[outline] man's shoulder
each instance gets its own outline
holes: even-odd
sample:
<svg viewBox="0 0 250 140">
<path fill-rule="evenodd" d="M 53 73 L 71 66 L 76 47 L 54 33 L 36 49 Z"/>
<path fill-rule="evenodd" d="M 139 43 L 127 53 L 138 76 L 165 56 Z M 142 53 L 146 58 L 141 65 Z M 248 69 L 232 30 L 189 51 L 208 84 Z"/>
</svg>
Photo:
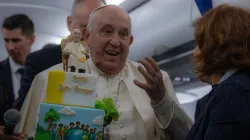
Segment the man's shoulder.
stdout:
<svg viewBox="0 0 250 140">
<path fill-rule="evenodd" d="M 132 65 L 130 66 L 135 66 L 135 67 L 139 66 L 140 63 L 130 60 L 127 60 L 127 64 Z"/>
<path fill-rule="evenodd" d="M 207 94 L 201 98 L 196 102 L 198 102 L 202 104 L 204 104 L 208 101 L 209 95 L 210 94 Z"/>
<path fill-rule="evenodd" d="M 70 41 L 65 43 L 67 43 L 67 45 L 73 45 L 73 41 Z M 80 43 L 79 42 L 79 44 L 80 44 Z"/>
<path fill-rule="evenodd" d="M 130 60 L 127 60 L 126 63 L 126 67 L 132 71 L 133 72 L 137 72 L 138 71 L 139 72 L 137 68 L 140 64 L 140 63 Z"/>
<path fill-rule="evenodd" d="M 138 69 L 138 66 L 142 64 L 139 63 L 131 60 L 127 60 L 127 67 L 128 65 L 133 72 L 138 71 L 140 73 Z M 161 71 L 161 72 L 163 76 L 163 78 L 169 78 L 169 76 L 167 72 L 162 70 Z"/>
<path fill-rule="evenodd" d="M 51 67 L 52 66 L 62 62 L 62 56 L 61 49 L 60 45 L 57 45 L 57 46 L 45 48 L 42 49 L 31 53 L 27 56 L 25 64 L 26 69 L 31 69 L 37 73 L 38 73 Z"/>
<path fill-rule="evenodd" d="M 54 55 L 58 53 L 60 53 L 61 49 L 60 45 L 56 45 L 56 46 L 44 48 L 33 52 L 28 55 L 27 58 L 31 58 L 43 56 L 44 57 L 45 56 Z"/>
<path fill-rule="evenodd" d="M 9 61 L 9 59 L 7 58 L 1 61 L 0 62 L 0 70 L 4 67 L 8 65 Z"/>
</svg>

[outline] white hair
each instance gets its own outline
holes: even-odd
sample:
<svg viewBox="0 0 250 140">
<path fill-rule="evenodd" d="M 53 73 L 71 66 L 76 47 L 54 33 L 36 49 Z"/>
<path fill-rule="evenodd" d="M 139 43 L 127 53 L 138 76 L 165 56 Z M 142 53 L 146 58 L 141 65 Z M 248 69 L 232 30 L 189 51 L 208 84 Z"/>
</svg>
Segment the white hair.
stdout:
<svg viewBox="0 0 250 140">
<path fill-rule="evenodd" d="M 73 29 L 71 33 L 75 33 L 73 32 L 78 31 L 81 35 L 81 33 L 80 29 L 76 29 L 78 28 L 74 29 Z"/>
<path fill-rule="evenodd" d="M 77 29 L 73 29 L 72 32 L 77 31 L 82 32 L 80 30 L 76 28 Z"/>
<path fill-rule="evenodd" d="M 95 18 L 96 12 L 99 10 L 109 6 L 114 6 L 118 7 L 124 11 L 129 15 L 129 13 L 123 8 L 117 5 L 115 5 L 109 4 L 111 5 L 107 5 L 101 6 L 92 11 L 92 12 L 89 17 L 89 22 L 88 20 L 87 29 L 89 33 L 92 28 L 93 22 Z"/>
</svg>

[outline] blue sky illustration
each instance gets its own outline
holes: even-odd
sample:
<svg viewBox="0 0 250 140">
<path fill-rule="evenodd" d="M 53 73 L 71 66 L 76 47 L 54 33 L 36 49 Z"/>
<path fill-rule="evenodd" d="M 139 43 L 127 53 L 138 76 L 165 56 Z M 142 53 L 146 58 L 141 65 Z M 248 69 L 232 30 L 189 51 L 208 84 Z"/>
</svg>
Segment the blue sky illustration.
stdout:
<svg viewBox="0 0 250 140">
<path fill-rule="evenodd" d="M 68 125 L 69 127 L 70 122 L 74 122 L 75 124 L 78 120 L 81 124 L 89 125 L 91 129 L 92 128 L 97 128 L 98 131 L 102 131 L 102 128 L 101 123 L 103 123 L 104 111 L 87 108 L 74 107 L 70 106 L 64 106 L 51 104 L 41 103 L 40 107 L 38 124 L 44 128 L 47 129 L 48 125 L 48 123 L 44 122 L 44 118 L 46 113 L 52 108 L 56 110 L 60 117 L 60 120 L 54 123 L 58 124 L 63 123 L 61 124 Z"/>
</svg>

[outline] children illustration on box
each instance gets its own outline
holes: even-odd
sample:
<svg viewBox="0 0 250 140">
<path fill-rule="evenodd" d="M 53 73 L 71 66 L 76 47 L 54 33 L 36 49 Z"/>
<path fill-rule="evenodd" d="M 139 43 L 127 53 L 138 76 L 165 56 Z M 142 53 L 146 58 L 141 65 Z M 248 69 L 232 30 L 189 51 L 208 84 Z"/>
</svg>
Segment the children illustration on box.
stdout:
<svg viewBox="0 0 250 140">
<path fill-rule="evenodd" d="M 71 108 L 67 107 L 60 106 L 56 106 L 52 108 L 48 105 L 43 105 L 40 109 L 42 113 L 39 116 L 41 115 L 40 119 L 38 122 L 36 130 L 36 134 L 35 139 L 38 140 L 103 140 L 103 118 L 102 114 L 95 113 L 95 115 L 91 115 L 91 112 L 82 111 L 81 109 L 76 109 L 72 110 Z M 85 115 L 90 115 L 91 116 L 87 116 Z"/>
<path fill-rule="evenodd" d="M 103 132 L 101 131 L 97 131 L 97 128 L 89 128 L 89 125 L 87 124 L 81 124 L 78 120 L 76 123 L 72 122 L 68 124 L 61 124 L 63 123 L 58 124 L 54 123 L 52 126 L 47 132 L 51 132 L 50 133 L 51 140 L 103 140 Z M 39 133 L 39 132 L 39 128 L 41 132 L 40 133 L 45 133 L 41 131 L 47 131 L 40 127 L 39 125 L 38 128 L 37 133 Z"/>
<path fill-rule="evenodd" d="M 97 131 L 97 128 L 89 128 L 89 125 L 81 124 L 78 120 L 76 123 L 72 122 L 69 124 L 64 124 L 60 123 L 59 125 L 55 124 L 54 123 L 52 128 L 50 128 L 51 136 L 51 140 L 69 140 L 73 139 L 75 140 L 81 138 L 81 140 L 102 140 L 103 138 L 103 134 L 101 131 Z M 72 137 L 73 136 L 75 137 Z"/>
</svg>

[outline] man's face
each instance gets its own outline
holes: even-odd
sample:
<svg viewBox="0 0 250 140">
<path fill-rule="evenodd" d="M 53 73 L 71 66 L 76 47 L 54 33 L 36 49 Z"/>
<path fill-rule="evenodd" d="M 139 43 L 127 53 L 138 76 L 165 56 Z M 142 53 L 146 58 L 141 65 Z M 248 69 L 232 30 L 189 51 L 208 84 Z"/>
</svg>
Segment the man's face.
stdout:
<svg viewBox="0 0 250 140">
<path fill-rule="evenodd" d="M 31 48 L 32 43 L 33 45 L 34 40 L 34 36 L 27 36 L 23 35 L 21 29 L 18 28 L 18 29 L 9 30 L 5 29 L 3 29 L 4 44 L 9 55 L 16 63 L 23 65 L 26 57 L 30 52 Z"/>
<path fill-rule="evenodd" d="M 120 72 L 123 68 L 125 64 L 131 43 L 133 42 L 133 37 L 131 34 L 131 27 L 130 18 L 125 11 L 117 7 L 109 6 L 103 8 L 96 12 L 92 27 L 89 33 L 87 34 L 86 39 L 90 52 L 93 61 L 99 69 L 106 73 L 111 74 L 116 74 Z"/>
<path fill-rule="evenodd" d="M 68 28 L 70 32 L 74 29 L 79 29 L 81 32 L 87 26 L 88 20 L 90 15 L 93 10 L 103 5 L 103 3 L 99 0 L 84 0 L 83 2 L 76 6 L 76 9 L 75 7 L 74 11 L 71 16 L 69 16 L 67 20 Z"/>
<path fill-rule="evenodd" d="M 72 35 L 74 42 L 79 42 L 81 39 L 82 38 L 80 30 L 76 29 L 75 28 L 72 32 Z"/>
</svg>

